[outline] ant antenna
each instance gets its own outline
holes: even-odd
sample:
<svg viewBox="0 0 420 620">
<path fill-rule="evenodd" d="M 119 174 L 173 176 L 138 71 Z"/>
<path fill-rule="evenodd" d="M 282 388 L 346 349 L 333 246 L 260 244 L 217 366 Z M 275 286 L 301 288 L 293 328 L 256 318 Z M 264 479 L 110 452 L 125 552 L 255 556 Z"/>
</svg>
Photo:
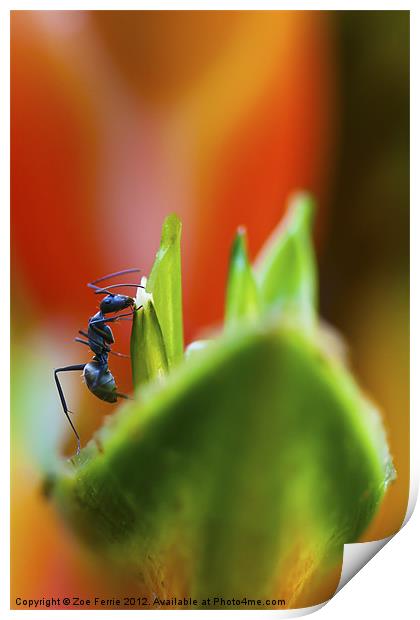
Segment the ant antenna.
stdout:
<svg viewBox="0 0 420 620">
<path fill-rule="evenodd" d="M 89 283 L 86 285 L 90 288 L 94 289 L 95 293 L 106 293 L 112 295 L 108 290 L 97 286 L 92 284 L 93 283 Z"/>
<path fill-rule="evenodd" d="M 116 356 L 128 359 L 129 357 L 128 355 L 118 352 L 109 349 L 108 353 L 113 355 Z M 77 336 L 74 340 L 79 343 L 86 345 L 86 346 L 91 347 L 90 342 L 84 340 L 78 337 Z M 92 340 L 92 342 L 96 343 L 97 341 Z"/>
<path fill-rule="evenodd" d="M 110 294 L 109 289 L 111 289 L 119 287 L 129 287 L 142 288 L 144 289 L 145 287 L 139 284 L 125 283 L 120 283 L 122 284 L 117 284 L 108 286 L 105 290 L 105 288 L 96 287 L 95 285 L 95 294 L 101 294 L 105 293 Z"/>
<path fill-rule="evenodd" d="M 137 268 L 130 268 L 132 269 L 128 269 L 112 273 L 97 279 L 87 284 L 88 288 L 90 285 L 94 285 L 107 279 L 109 279 L 117 276 L 122 275 L 129 273 L 140 272 L 141 270 Z"/>
</svg>

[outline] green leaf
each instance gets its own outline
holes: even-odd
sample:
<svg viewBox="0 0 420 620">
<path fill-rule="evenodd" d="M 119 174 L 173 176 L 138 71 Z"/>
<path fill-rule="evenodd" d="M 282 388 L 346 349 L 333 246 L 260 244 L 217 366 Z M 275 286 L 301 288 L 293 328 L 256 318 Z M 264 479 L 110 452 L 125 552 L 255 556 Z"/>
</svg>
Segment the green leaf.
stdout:
<svg viewBox="0 0 420 620">
<path fill-rule="evenodd" d="M 153 295 L 153 300 L 165 343 L 169 368 L 183 360 L 184 343 L 183 336 L 182 295 L 180 242 L 182 225 L 178 217 L 173 214 L 166 217 L 162 229 L 161 244 L 146 286 L 147 291 Z"/>
<path fill-rule="evenodd" d="M 312 331 L 316 323 L 317 301 L 317 279 L 314 255 L 311 239 L 311 223 L 313 211 L 313 201 L 308 194 L 301 193 L 292 197 L 288 211 L 284 220 L 275 231 L 262 250 L 256 262 L 256 275 L 263 304 L 266 309 L 288 315 L 298 322 L 307 330 Z"/>
<path fill-rule="evenodd" d="M 143 294 L 142 303 L 142 308 L 136 311 L 133 318 L 133 322 L 130 347 L 131 353 L 133 383 L 136 388 L 140 385 L 162 377 L 168 373 L 168 362 L 164 339 L 151 295 Z"/>
<path fill-rule="evenodd" d="M 276 325 L 276 329 L 249 328 L 239 337 L 220 339 L 190 358 L 158 388 L 150 388 L 141 403 L 128 403 L 94 439 L 67 470 L 58 474 L 50 486 L 52 495 L 69 524 L 84 538 L 109 565 L 137 580 L 139 594 L 153 593 L 165 597 L 187 594 L 200 599 L 214 596 L 260 598 L 281 595 L 291 607 L 315 576 L 320 578 L 341 560 L 343 544 L 356 541 L 374 515 L 394 470 L 380 420 L 345 370 L 323 354 L 314 342 L 293 329 Z"/>
<path fill-rule="evenodd" d="M 243 229 L 239 229 L 233 244 L 231 254 L 226 298 L 225 323 L 228 327 L 234 325 L 243 320 L 253 320 L 259 315 L 259 303 L 257 287 L 251 265 L 248 260 L 246 234 Z"/>
<path fill-rule="evenodd" d="M 259 304 L 243 234 L 236 239 L 232 255 L 226 314 L 229 325 L 240 323 L 241 329 L 229 330 L 219 339 L 194 343 L 185 361 L 161 383 L 152 380 L 167 373 L 169 365 L 182 358 L 182 332 L 179 246 L 180 226 L 174 215 L 166 220 L 160 249 L 146 291 L 139 289 L 138 301 L 142 308 L 134 316 L 132 340 L 133 374 L 135 385 L 147 383 L 140 402 L 128 402 L 95 436 L 77 458 L 50 477 L 44 489 L 51 494 L 71 527 L 93 548 L 103 563 L 136 584 L 137 595 L 192 596 L 200 601 L 208 597 L 265 598 L 281 595 L 292 608 L 311 591 L 311 584 L 340 563 L 344 543 L 356 541 L 372 519 L 390 481 L 395 474 L 380 417 L 363 396 L 344 366 L 325 350 L 315 326 L 316 279 L 309 232 L 310 200 L 302 196 L 296 199 L 286 221 L 259 263 L 259 280 L 265 313 L 254 323 Z M 298 320 L 288 321 L 290 313 Z M 277 315 L 274 325 L 270 313 Z"/>
</svg>

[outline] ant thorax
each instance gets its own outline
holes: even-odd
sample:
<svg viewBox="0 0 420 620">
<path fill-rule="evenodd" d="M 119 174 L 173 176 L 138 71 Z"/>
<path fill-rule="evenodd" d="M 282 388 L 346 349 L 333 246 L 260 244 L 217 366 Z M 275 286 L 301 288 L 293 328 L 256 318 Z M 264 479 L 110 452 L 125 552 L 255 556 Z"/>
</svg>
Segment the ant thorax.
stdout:
<svg viewBox="0 0 420 620">
<path fill-rule="evenodd" d="M 103 312 L 99 311 L 89 320 L 88 329 L 88 333 L 91 344 L 98 346 L 90 346 L 95 353 L 102 353 L 109 350 L 109 345 L 114 343 L 113 333 L 109 325 L 103 322 L 104 318 Z"/>
</svg>

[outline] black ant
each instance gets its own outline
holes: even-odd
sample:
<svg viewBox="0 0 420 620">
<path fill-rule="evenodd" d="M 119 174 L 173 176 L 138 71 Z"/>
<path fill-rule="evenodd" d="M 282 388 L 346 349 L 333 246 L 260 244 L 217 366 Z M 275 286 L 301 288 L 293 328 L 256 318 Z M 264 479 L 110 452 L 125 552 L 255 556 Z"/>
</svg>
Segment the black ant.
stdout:
<svg viewBox="0 0 420 620">
<path fill-rule="evenodd" d="M 94 289 L 95 294 L 106 294 L 100 305 L 99 311 L 89 319 L 87 332 L 80 330 L 79 334 L 88 339 L 75 338 L 75 340 L 89 347 L 94 354 L 92 360 L 85 364 L 72 365 L 54 370 L 54 377 L 64 412 L 73 430 L 77 440 L 77 447 L 76 456 L 80 451 L 80 438 L 69 416 L 72 412 L 68 409 L 62 388 L 57 373 L 83 370 L 83 378 L 89 390 L 100 399 L 112 403 L 117 402 L 118 397 L 128 399 L 127 395 L 118 392 L 115 380 L 108 367 L 108 355 L 112 354 L 124 357 L 128 356 L 112 351 L 111 346 L 114 342 L 113 332 L 107 323 L 117 322 L 124 317 L 132 317 L 136 310 L 135 299 L 125 295 L 111 293 L 110 289 L 121 287 L 128 287 L 145 288 L 138 284 L 116 284 L 103 288 L 96 285 L 100 282 L 120 275 L 141 271 L 137 269 L 128 269 L 107 275 L 87 284 L 88 287 Z M 131 308 L 132 312 L 109 318 L 105 318 L 107 314 L 118 312 L 127 308 Z"/>
</svg>

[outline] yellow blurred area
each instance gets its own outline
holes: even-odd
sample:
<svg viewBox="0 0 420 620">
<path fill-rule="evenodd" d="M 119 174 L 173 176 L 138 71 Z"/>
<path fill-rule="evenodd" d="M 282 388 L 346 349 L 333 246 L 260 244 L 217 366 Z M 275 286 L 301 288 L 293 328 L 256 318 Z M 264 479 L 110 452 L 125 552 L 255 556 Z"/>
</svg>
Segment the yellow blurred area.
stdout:
<svg viewBox="0 0 420 620">
<path fill-rule="evenodd" d="M 408 292 L 402 284 L 389 279 L 369 285 L 369 291 L 360 290 L 360 302 L 353 307 L 354 316 L 351 336 L 357 363 L 356 371 L 364 386 L 368 386 L 369 394 L 379 406 L 384 420 L 391 452 L 398 477 L 390 486 L 376 518 L 362 537 L 362 541 L 377 540 L 393 534 L 399 529 L 404 519 L 407 507 L 410 475 L 410 452 L 408 439 L 410 430 L 409 375 L 409 355 Z M 365 298 L 369 303 L 362 303 Z"/>
</svg>

